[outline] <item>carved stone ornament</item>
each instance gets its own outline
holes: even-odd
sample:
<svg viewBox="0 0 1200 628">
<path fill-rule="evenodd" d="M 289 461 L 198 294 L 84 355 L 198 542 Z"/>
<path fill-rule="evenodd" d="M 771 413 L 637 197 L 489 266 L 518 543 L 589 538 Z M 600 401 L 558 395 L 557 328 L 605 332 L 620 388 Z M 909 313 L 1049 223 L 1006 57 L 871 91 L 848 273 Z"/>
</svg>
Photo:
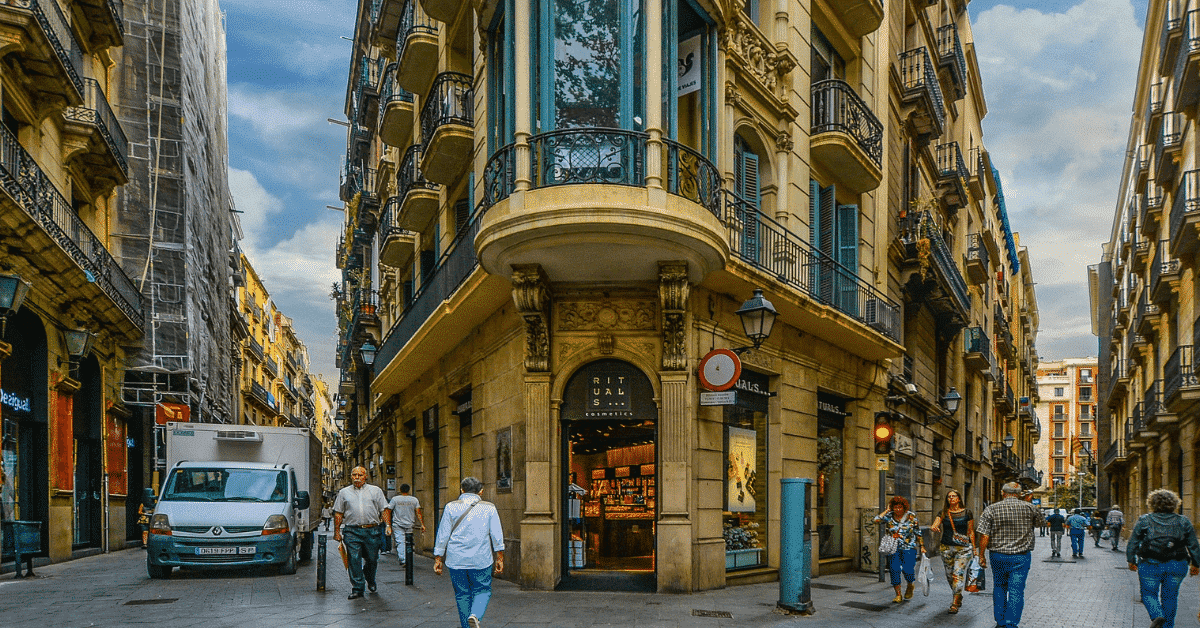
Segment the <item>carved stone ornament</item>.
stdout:
<svg viewBox="0 0 1200 628">
<path fill-rule="evenodd" d="M 607 301 L 565 302 L 559 304 L 558 313 L 558 330 L 563 331 L 580 331 L 597 330 L 604 331 L 655 330 L 656 303 L 650 300 L 628 301 Z"/>
<path fill-rule="evenodd" d="M 515 265 L 512 277 L 514 304 L 525 322 L 526 334 L 526 343 L 525 368 L 531 372 L 545 372 L 549 370 L 549 351 L 550 337 L 548 321 L 549 315 L 550 296 L 547 276 L 539 265 Z"/>
<path fill-rule="evenodd" d="M 598 340 L 599 352 L 603 355 L 613 355 L 615 348 L 615 337 L 609 333 L 603 333 L 599 335 Z"/>
<path fill-rule="evenodd" d="M 662 309 L 663 341 L 663 354 L 662 365 L 664 370 L 686 370 L 688 361 L 685 340 L 686 307 L 690 289 L 686 262 L 659 262 L 659 290 Z"/>
<path fill-rule="evenodd" d="M 776 138 L 776 146 L 779 151 L 787 152 L 791 152 L 794 147 L 793 139 L 791 133 L 784 131 L 780 131 Z"/>
<path fill-rule="evenodd" d="M 726 30 L 726 51 L 746 72 L 755 78 L 769 93 L 777 95 L 780 80 L 794 68 L 795 62 L 789 55 L 777 50 L 757 29 L 742 12 L 737 12 L 734 23 Z"/>
</svg>

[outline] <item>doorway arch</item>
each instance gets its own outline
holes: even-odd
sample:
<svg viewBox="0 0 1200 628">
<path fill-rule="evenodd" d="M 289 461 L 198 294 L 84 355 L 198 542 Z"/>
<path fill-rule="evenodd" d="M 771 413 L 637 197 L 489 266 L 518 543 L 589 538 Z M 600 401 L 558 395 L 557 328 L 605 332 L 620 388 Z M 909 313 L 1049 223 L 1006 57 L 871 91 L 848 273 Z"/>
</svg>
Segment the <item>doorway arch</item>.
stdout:
<svg viewBox="0 0 1200 628">
<path fill-rule="evenodd" d="M 43 321 L 26 306 L 8 319 L 4 341 L 11 343 L 11 353 L 0 365 L 0 388 L 3 392 L 4 409 L 0 414 L 0 463 L 3 467 L 3 485 L 0 489 L 0 504 L 6 518 L 22 520 L 48 522 L 48 461 L 49 423 L 47 339 Z M 41 525 L 41 556 L 48 554 L 48 525 Z M 6 540 L 0 552 L 0 561 L 12 559 L 12 544 Z"/>
</svg>

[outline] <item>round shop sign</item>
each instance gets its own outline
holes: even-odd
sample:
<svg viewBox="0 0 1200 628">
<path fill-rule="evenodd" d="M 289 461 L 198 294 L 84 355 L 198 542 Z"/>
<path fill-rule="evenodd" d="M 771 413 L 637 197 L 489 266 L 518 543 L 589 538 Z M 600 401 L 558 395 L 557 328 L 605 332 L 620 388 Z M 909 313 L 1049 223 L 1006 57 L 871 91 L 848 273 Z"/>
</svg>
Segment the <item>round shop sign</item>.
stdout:
<svg viewBox="0 0 1200 628">
<path fill-rule="evenodd" d="M 728 349 L 714 349 L 701 359 L 699 366 L 699 376 L 701 384 L 708 391 L 724 391 L 734 387 L 740 376 L 742 368 L 740 360 L 736 353 Z"/>
</svg>

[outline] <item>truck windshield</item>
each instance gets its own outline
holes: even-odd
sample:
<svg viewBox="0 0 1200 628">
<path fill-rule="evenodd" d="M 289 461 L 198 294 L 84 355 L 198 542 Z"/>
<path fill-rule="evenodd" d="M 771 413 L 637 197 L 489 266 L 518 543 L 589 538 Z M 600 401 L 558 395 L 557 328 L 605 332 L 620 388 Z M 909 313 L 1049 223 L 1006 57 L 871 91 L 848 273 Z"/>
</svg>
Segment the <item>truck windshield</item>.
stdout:
<svg viewBox="0 0 1200 628">
<path fill-rule="evenodd" d="M 163 492 L 162 500 L 169 501 L 255 502 L 283 502 L 287 500 L 287 474 L 282 471 L 266 469 L 189 468 L 173 470 Z"/>
</svg>

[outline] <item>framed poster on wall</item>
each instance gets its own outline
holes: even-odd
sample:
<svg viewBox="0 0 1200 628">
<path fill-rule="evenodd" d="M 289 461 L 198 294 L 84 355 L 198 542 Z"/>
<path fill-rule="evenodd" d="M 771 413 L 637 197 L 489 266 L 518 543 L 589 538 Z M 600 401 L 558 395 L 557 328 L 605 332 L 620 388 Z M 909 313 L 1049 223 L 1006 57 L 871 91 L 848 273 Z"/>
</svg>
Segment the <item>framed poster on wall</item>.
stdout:
<svg viewBox="0 0 1200 628">
<path fill-rule="evenodd" d="M 726 510 L 730 512 L 756 512 L 755 492 L 752 486 L 756 479 L 757 462 L 756 458 L 757 450 L 756 446 L 757 432 L 753 430 L 726 426 L 727 440 Z"/>
<path fill-rule="evenodd" d="M 497 431 L 496 442 L 496 484 L 498 492 L 512 492 L 512 430 L 511 426 Z"/>
</svg>

